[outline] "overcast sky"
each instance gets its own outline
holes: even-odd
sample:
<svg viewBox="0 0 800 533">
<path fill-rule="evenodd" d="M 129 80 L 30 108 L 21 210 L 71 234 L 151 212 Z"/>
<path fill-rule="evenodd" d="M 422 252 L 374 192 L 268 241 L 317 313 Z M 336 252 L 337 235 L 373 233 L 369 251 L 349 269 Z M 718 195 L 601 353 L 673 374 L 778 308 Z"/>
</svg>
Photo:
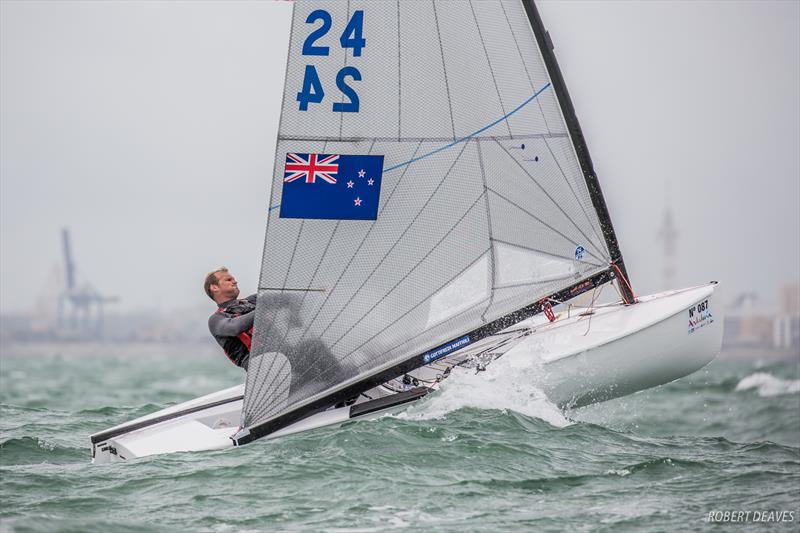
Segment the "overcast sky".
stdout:
<svg viewBox="0 0 800 533">
<path fill-rule="evenodd" d="M 2 57 L 0 108 L 0 312 L 24 311 L 48 291 L 56 291 L 62 262 L 60 228 L 69 226 L 79 277 L 107 294 L 121 297 L 117 310 L 211 304 L 202 292 L 203 275 L 220 264 L 232 268 L 245 292 L 253 291 L 257 283 L 282 92 L 291 10 L 290 2 L 20 2 L 3 0 L 0 9 Z M 656 2 L 539 2 L 592 154 L 634 286 L 640 295 L 664 289 L 662 244 L 656 238 L 667 204 L 673 209 L 678 234 L 676 287 L 721 279 L 727 301 L 743 290 L 756 290 L 772 301 L 780 284 L 800 278 L 800 2 Z"/>
</svg>

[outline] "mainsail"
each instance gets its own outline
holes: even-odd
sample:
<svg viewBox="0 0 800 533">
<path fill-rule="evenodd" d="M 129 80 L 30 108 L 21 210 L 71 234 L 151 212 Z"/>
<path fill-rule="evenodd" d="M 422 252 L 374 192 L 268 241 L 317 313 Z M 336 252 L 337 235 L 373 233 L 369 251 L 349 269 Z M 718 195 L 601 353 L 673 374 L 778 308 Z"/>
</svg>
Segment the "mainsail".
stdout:
<svg viewBox="0 0 800 533">
<path fill-rule="evenodd" d="M 517 0 L 448 1 L 444 0 L 395 1 L 295 1 L 284 94 L 258 297 L 254 341 L 246 383 L 241 431 L 233 439 L 240 444 L 270 433 L 294 421 L 461 348 L 543 309 L 542 299 L 566 300 L 616 277 L 625 277 L 624 266 L 591 162 L 547 36 L 533 2 Z"/>
</svg>

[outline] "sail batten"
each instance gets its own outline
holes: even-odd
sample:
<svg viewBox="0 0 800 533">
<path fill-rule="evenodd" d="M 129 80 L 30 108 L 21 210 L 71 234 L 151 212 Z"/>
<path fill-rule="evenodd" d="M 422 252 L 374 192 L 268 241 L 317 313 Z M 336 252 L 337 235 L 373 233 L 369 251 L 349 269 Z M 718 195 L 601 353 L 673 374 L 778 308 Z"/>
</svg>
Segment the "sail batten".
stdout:
<svg viewBox="0 0 800 533">
<path fill-rule="evenodd" d="M 479 140 L 497 140 L 502 141 L 517 140 L 522 141 L 534 139 L 553 139 L 568 138 L 568 133 L 564 132 L 560 133 L 550 133 L 516 134 L 512 136 L 507 134 L 493 135 L 482 135 Z M 433 142 L 444 143 L 453 141 L 452 136 L 444 137 L 412 137 L 408 136 L 402 137 L 392 136 L 394 137 L 375 137 L 374 141 L 394 141 L 399 143 L 406 142 Z M 307 142 L 321 140 L 318 136 L 311 135 L 307 136 L 298 135 L 290 138 L 281 138 L 281 140 L 288 141 L 300 141 Z M 355 143 L 364 141 L 363 137 L 339 137 L 328 139 L 342 142 Z M 502 122 L 507 117 L 501 116 L 497 121 Z M 398 167 L 406 166 L 406 162 L 398 164 Z M 474 135 L 466 137 L 473 138 Z M 462 140 L 469 140 L 466 138 Z"/>
<path fill-rule="evenodd" d="M 617 250 L 609 245 L 608 227 L 581 155 L 586 146 L 575 148 L 575 130 L 563 110 L 539 29 L 529 18 L 531 6 L 521 0 L 378 2 L 363 0 L 295 1 L 270 206 L 267 223 L 254 338 L 244 397 L 242 442 L 257 437 L 427 362 L 431 358 L 475 341 L 540 311 L 543 297 L 571 298 L 613 278 Z"/>
</svg>

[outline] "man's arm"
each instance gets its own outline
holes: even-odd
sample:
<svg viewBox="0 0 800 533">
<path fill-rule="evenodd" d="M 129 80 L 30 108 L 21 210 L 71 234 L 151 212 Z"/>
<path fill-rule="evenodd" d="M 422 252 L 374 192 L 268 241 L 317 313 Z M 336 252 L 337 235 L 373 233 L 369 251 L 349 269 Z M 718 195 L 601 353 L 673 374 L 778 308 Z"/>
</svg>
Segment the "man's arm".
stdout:
<svg viewBox="0 0 800 533">
<path fill-rule="evenodd" d="M 227 317 L 220 313 L 216 313 L 209 318 L 209 329 L 213 336 L 233 337 L 253 327 L 255 315 L 255 310 L 237 317 Z"/>
<path fill-rule="evenodd" d="M 257 300 L 257 294 L 253 294 L 245 298 L 247 301 L 253 304 L 256 304 Z"/>
</svg>

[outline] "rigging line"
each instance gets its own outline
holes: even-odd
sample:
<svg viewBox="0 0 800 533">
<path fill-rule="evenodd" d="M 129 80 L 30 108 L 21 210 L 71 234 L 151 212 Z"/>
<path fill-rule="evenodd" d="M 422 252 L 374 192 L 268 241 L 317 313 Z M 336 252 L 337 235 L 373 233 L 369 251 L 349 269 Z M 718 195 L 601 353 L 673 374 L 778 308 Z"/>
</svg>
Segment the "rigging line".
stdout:
<svg viewBox="0 0 800 533">
<path fill-rule="evenodd" d="M 309 320 L 308 325 L 299 338 L 303 339 L 321 311 L 327 303 L 328 299 L 334 293 L 344 276 L 340 276 L 327 293 L 324 300 L 313 317 Z M 388 195 L 379 211 L 378 218 L 387 207 L 395 192 L 402 182 L 406 174 L 407 168 L 403 172 L 394 187 Z M 361 249 L 369 236 L 369 232 L 365 232 L 363 237 L 357 248 L 342 271 L 347 272 L 354 259 L 358 256 Z M 417 146 L 412 157 L 418 152 L 421 146 L 422 142 L 420 141 Z M 316 268 L 318 269 L 321 264 L 321 261 Z M 339 222 L 336 224 L 338 229 Z M 327 252 L 327 246 L 326 249 L 324 256 Z M 330 246 L 331 239 L 328 246 Z"/>
<path fill-rule="evenodd" d="M 520 57 L 520 60 L 526 73 L 531 89 L 534 91 L 535 87 L 523 55 L 518 41 L 515 34 L 503 2 L 501 0 L 500 4 L 511 34 Z M 536 101 L 545 125 L 549 134 L 551 131 L 540 101 Z M 538 46 L 536 48 L 538 51 Z"/>
<path fill-rule="evenodd" d="M 524 166 L 511 155 L 507 148 L 500 143 L 495 141 L 498 146 L 504 151 L 511 160 L 515 162 L 518 167 L 523 171 L 534 184 L 536 184 L 552 203 L 567 219 L 574 226 L 587 242 L 592 242 L 590 238 L 586 235 L 582 229 L 564 210 L 561 206 L 530 173 Z"/>
<path fill-rule="evenodd" d="M 597 292 L 597 287 L 593 288 L 592 298 L 587 312 L 589 313 L 588 319 L 587 328 L 583 336 L 586 336 L 589 332 L 591 328 L 592 319 L 594 315 L 593 307 L 596 300 L 600 295 L 605 287 L 605 283 L 601 287 L 600 293 Z"/>
<path fill-rule="evenodd" d="M 637 301 L 635 294 L 628 280 L 623 274 L 616 262 L 612 262 L 611 265 L 615 269 L 617 273 L 619 278 L 623 280 L 623 281 L 630 291 L 630 292 L 633 297 L 634 303 Z M 623 301 L 625 300 L 623 297 Z"/>
<path fill-rule="evenodd" d="M 612 284 L 620 298 L 620 299 L 623 303 L 625 300 L 624 296 L 622 293 L 621 288 L 617 285 L 619 284 Z"/>
<path fill-rule="evenodd" d="M 426 260 L 447 238 L 460 224 L 475 207 L 481 199 L 485 197 L 486 192 L 482 192 L 458 220 L 451 227 L 408 272 L 404 274 L 386 294 L 382 297 L 365 313 L 345 332 L 336 341 L 331 344 L 331 349 L 342 340 L 351 331 L 358 325 L 379 305 L 394 292 L 397 287 L 415 271 L 419 266 L 423 264 Z M 484 251 L 473 261 L 463 269 L 459 270 L 459 275 L 463 273 L 483 257 L 486 252 Z M 432 295 L 441 290 L 447 285 L 445 284 L 436 289 Z"/>
<path fill-rule="evenodd" d="M 420 208 L 418 212 L 384 255 L 369 275 L 365 277 L 358 289 L 353 292 L 347 302 L 319 335 L 322 336 L 336 320 L 380 267 L 398 244 L 401 242 L 406 234 L 422 214 L 451 174 L 455 166 L 458 162 L 463 154 L 468 144 L 464 144 L 461 150 L 454 159 L 450 167 L 426 201 Z"/>
<path fill-rule="evenodd" d="M 574 240 L 568 237 L 536 216 L 532 213 L 497 191 L 490 188 L 488 190 L 520 210 L 567 241 L 574 244 Z M 599 257 L 589 250 L 586 250 L 589 255 L 594 257 L 594 258 L 602 263 L 606 261 L 603 258 Z"/>
<path fill-rule="evenodd" d="M 431 0 L 434 14 L 434 22 L 436 29 L 442 61 L 443 73 L 450 115 L 454 142 L 456 137 L 453 112 L 446 67 L 446 63 L 444 57 L 443 45 L 438 21 L 438 17 L 435 0 Z"/>
<path fill-rule="evenodd" d="M 578 203 L 595 235 L 600 243 L 603 243 L 604 241 L 597 232 L 595 225 L 590 218 L 582 202 L 578 196 L 571 183 L 554 153 L 547 140 L 548 139 L 543 139 L 546 146 L 555 163 L 562 175 L 564 179 Z M 600 246 L 594 245 L 596 249 L 601 250 Z M 605 259 L 610 262 L 610 256 Z M 585 180 L 583 182 L 585 185 Z"/>
<path fill-rule="evenodd" d="M 444 146 L 405 162 L 397 164 L 382 171 L 386 173 L 411 164 L 415 162 L 450 148 L 456 145 L 470 140 L 481 133 L 487 130 L 511 116 L 523 108 L 551 86 L 549 82 L 540 89 L 504 116 L 466 136 L 456 140 Z"/>
<path fill-rule="evenodd" d="M 501 111 L 505 116 L 506 112 L 500 92 L 496 77 L 495 77 L 489 56 L 476 14 L 472 0 L 468 0 L 471 10 L 486 59 L 493 82 L 501 109 Z M 506 118 L 506 125 L 510 135 L 513 139 L 513 134 L 512 134 L 509 121 Z"/>
</svg>

